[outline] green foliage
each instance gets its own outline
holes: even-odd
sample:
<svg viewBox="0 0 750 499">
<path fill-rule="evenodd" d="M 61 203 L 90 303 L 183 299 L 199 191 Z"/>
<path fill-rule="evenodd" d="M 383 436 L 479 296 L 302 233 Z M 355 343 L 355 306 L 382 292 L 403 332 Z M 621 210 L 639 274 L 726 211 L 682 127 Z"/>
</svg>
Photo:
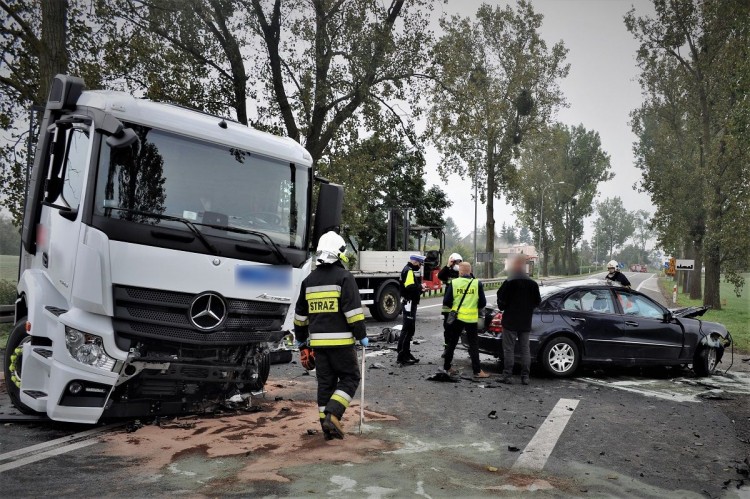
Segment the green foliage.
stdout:
<svg viewBox="0 0 750 499">
<path fill-rule="evenodd" d="M 17 295 L 16 284 L 17 284 L 16 280 L 0 279 L 0 305 L 10 305 L 16 302 Z"/>
<path fill-rule="evenodd" d="M 637 57 L 641 74 L 639 80 L 645 96 L 643 105 L 632 113 L 632 127 L 639 139 L 634 148 L 637 165 L 644 172 L 639 187 L 650 193 L 656 208 L 653 224 L 661 246 L 668 252 L 688 256 L 696 260 L 695 275 L 701 275 L 701 262 L 705 263 L 705 286 L 704 303 L 715 308 L 722 307 L 720 273 L 740 288 L 745 280 L 741 274 L 750 256 L 750 206 L 747 201 L 750 196 L 750 103 L 746 97 L 750 90 L 750 4 L 742 0 L 707 2 L 692 0 L 674 2 L 654 1 L 655 14 L 650 17 L 638 17 L 632 9 L 625 18 L 626 26 L 640 44 Z M 701 297 L 700 279 L 692 279 L 691 297 Z"/>
<path fill-rule="evenodd" d="M 542 251 L 546 256 L 551 255 L 556 267 L 555 273 L 573 273 L 580 263 L 573 257 L 573 251 L 583 235 L 583 220 L 593 212 L 593 201 L 598 191 L 599 184 L 612 178 L 609 155 L 602 149 L 599 134 L 580 125 L 573 127 L 557 123 L 529 138 L 509 196 L 515 207 L 518 218 L 527 227 L 531 229 L 535 242 L 542 236 Z M 545 273 L 548 258 L 544 258 L 543 263 Z M 542 213 L 544 230 L 540 233 Z"/>
<path fill-rule="evenodd" d="M 414 224 L 441 227 L 445 224 L 443 213 L 451 204 L 446 195 L 438 186 L 427 187 L 424 178 L 425 160 L 419 151 L 410 150 L 402 141 L 395 137 L 376 134 L 352 146 L 335 150 L 331 155 L 319 164 L 319 174 L 343 185 L 346 190 L 344 216 L 344 224 L 347 228 L 347 233 L 355 238 L 360 249 L 381 249 L 385 247 L 387 235 L 387 218 L 389 209 L 409 210 Z M 437 231 L 431 235 L 438 237 Z"/>
<path fill-rule="evenodd" d="M 635 230 L 634 219 L 634 215 L 625 209 L 620 197 L 613 197 L 596 203 L 596 210 L 597 218 L 595 222 L 595 230 L 605 245 L 608 250 L 608 258 L 614 258 L 614 250 L 622 246 L 628 238 L 632 236 Z"/>
<path fill-rule="evenodd" d="M 20 234 L 19 229 L 15 227 L 11 219 L 0 214 L 0 255 L 13 255 L 19 253 L 20 243 Z"/>
<path fill-rule="evenodd" d="M 445 33 L 434 48 L 434 86 L 428 133 L 444 156 L 438 170 L 444 175 L 456 173 L 473 180 L 486 204 L 487 221 L 485 229 L 488 234 L 486 251 L 494 251 L 494 199 L 503 193 L 502 188 L 511 183 L 514 175 L 512 161 L 519 153 L 523 139 L 546 126 L 553 111 L 565 103 L 557 83 L 568 74 L 568 65 L 564 62 L 567 51 L 561 41 L 549 47 L 539 34 L 543 16 L 535 12 L 530 2 L 519 0 L 515 6 L 494 7 L 486 3 L 480 7 L 474 19 L 457 15 L 440 19 L 440 24 Z"/>
<path fill-rule="evenodd" d="M 450 217 L 447 217 L 444 224 L 445 242 L 446 249 L 455 246 L 459 244 L 462 238 L 460 231 L 454 220 Z M 448 255 L 453 252 L 447 252 Z"/>
</svg>

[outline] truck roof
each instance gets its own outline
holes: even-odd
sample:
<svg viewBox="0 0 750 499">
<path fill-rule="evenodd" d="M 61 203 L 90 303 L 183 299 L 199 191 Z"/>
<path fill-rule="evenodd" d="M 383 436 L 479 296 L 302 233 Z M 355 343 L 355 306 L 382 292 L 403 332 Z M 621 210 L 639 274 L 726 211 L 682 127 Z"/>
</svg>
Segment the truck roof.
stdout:
<svg viewBox="0 0 750 499">
<path fill-rule="evenodd" d="M 126 92 L 106 90 L 83 91 L 76 105 L 90 107 L 110 113 L 119 119 L 153 127 L 159 129 L 237 148 L 247 151 L 289 161 L 301 165 L 312 166 L 312 157 L 299 143 L 288 137 L 282 137 L 260 131 L 232 120 L 225 120 L 227 127 L 223 129 L 218 125 L 222 118 L 172 104 L 136 98 Z"/>
</svg>

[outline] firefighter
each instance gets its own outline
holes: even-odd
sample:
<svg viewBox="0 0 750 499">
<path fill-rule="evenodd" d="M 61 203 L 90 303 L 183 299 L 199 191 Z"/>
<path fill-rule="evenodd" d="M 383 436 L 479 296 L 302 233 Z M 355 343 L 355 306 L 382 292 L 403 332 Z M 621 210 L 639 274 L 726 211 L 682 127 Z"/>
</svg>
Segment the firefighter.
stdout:
<svg viewBox="0 0 750 499">
<path fill-rule="evenodd" d="M 605 278 L 606 280 L 616 282 L 630 289 L 631 284 L 627 277 L 623 273 L 618 270 L 619 265 L 617 261 L 612 260 L 607 264 L 608 269 L 608 273 Z"/>
<path fill-rule="evenodd" d="M 421 295 L 424 289 L 421 273 L 421 267 L 424 262 L 425 256 L 415 254 L 410 256 L 410 260 L 402 270 L 400 279 L 403 302 L 403 325 L 397 348 L 398 355 L 397 362 L 403 365 L 411 365 L 419 362 L 419 359 L 415 358 L 410 351 L 411 341 L 415 332 L 416 314 Z"/>
<path fill-rule="evenodd" d="M 360 374 L 355 345 L 357 339 L 364 348 L 368 345 L 365 326 L 365 317 L 361 304 L 359 291 L 354 278 L 341 262 L 346 260 L 344 253 L 346 245 L 342 237 L 334 232 L 327 232 L 320 239 L 316 253 L 317 267 L 302 283 L 295 311 L 294 324 L 298 347 L 303 348 L 308 345 L 313 351 L 318 383 L 317 397 L 320 421 L 326 440 L 345 438 L 341 420 L 359 385 Z"/>
<path fill-rule="evenodd" d="M 446 288 L 452 280 L 459 277 L 459 264 L 463 261 L 461 255 L 457 253 L 453 253 L 449 256 L 447 265 L 442 268 L 438 273 L 438 277 Z M 446 319 L 451 309 L 443 305 L 441 312 L 443 316 L 444 336 L 444 351 L 441 357 L 445 359 L 445 348 L 447 348 L 449 340 L 449 331 L 446 323 Z"/>
</svg>

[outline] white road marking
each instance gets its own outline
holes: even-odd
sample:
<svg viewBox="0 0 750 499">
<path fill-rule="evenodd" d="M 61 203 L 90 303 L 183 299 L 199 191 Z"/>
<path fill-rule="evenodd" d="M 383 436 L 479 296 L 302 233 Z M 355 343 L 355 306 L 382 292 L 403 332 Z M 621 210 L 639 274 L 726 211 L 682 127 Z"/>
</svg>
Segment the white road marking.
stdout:
<svg viewBox="0 0 750 499">
<path fill-rule="evenodd" d="M 651 274 L 649 277 L 644 280 L 637 286 L 636 291 L 640 291 L 643 286 L 648 282 L 656 276 L 656 274 Z M 648 287 L 648 289 L 656 291 L 658 291 L 658 289 L 653 289 L 655 288 Z"/>
<path fill-rule="evenodd" d="M 14 469 L 29 464 L 86 447 L 93 445 L 98 443 L 98 439 L 88 439 L 65 446 L 15 460 L 0 466 L 0 473 Z"/>
<path fill-rule="evenodd" d="M 34 445 L 2 454 L 0 454 L 0 461 L 5 461 L 17 458 L 28 454 L 32 454 L 43 451 L 47 449 L 67 443 L 90 438 L 95 435 L 116 427 L 121 426 L 121 424 L 114 424 L 92 429 Z"/>
<path fill-rule="evenodd" d="M 514 469 L 536 470 L 541 471 L 544 467 L 555 446 L 568 423 L 580 400 L 572 399 L 560 399 L 535 434 L 512 467 Z"/>
<path fill-rule="evenodd" d="M 435 307 L 442 306 L 442 301 L 441 303 L 430 305 L 422 306 L 418 306 L 417 312 L 418 310 Z"/>
</svg>

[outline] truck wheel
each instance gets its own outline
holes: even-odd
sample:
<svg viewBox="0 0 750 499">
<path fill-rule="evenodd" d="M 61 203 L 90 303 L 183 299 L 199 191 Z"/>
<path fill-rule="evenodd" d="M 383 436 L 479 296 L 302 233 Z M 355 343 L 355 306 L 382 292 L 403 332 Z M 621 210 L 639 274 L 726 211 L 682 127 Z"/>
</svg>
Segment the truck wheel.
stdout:
<svg viewBox="0 0 750 499">
<path fill-rule="evenodd" d="M 401 312 L 401 296 L 398 287 L 393 284 L 388 284 L 382 290 L 378 301 L 375 305 L 375 313 L 374 315 L 377 320 L 386 322 L 395 320 Z"/>
<path fill-rule="evenodd" d="M 262 390 L 268 378 L 270 373 L 271 361 L 269 353 L 265 351 L 258 360 L 258 377 L 248 385 L 251 391 L 258 391 Z"/>
<path fill-rule="evenodd" d="M 4 376 L 6 389 L 12 404 L 23 414 L 33 415 L 38 413 L 21 402 L 20 397 L 21 376 L 23 357 L 23 346 L 31 341 L 31 336 L 25 331 L 26 318 L 24 317 L 14 327 L 8 339 L 5 352 L 4 361 Z"/>
</svg>

